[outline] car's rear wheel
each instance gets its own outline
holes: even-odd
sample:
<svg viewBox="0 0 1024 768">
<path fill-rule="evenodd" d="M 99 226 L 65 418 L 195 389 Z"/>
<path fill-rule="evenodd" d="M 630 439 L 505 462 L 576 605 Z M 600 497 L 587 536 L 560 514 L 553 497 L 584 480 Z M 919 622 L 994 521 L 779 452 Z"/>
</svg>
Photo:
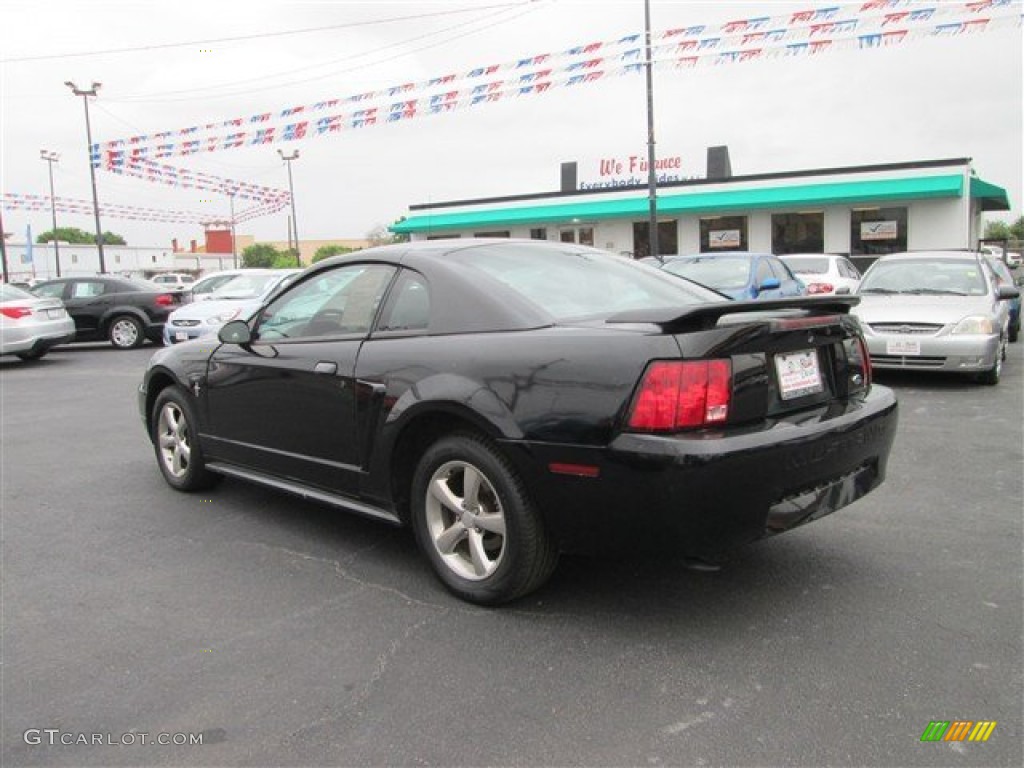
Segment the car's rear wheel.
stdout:
<svg viewBox="0 0 1024 768">
<path fill-rule="evenodd" d="M 133 349 L 142 345 L 145 340 L 142 323 L 135 317 L 128 315 L 123 315 L 113 319 L 109 325 L 108 338 L 114 347 L 120 349 Z"/>
<path fill-rule="evenodd" d="M 412 524 L 419 544 L 445 587 L 461 598 L 481 605 L 506 602 L 536 589 L 549 577 L 557 562 L 557 551 L 526 491 L 524 484 L 511 465 L 489 441 L 476 435 L 460 434 L 442 438 L 427 449 L 417 467 L 412 480 Z"/>
<path fill-rule="evenodd" d="M 32 361 L 40 359 L 46 355 L 49 350 L 34 351 L 17 353 L 17 357 L 24 361 Z"/>
<path fill-rule="evenodd" d="M 151 421 L 152 427 L 152 437 L 158 465 L 166 481 L 174 488 L 184 491 L 198 490 L 209 487 L 220 479 L 219 475 L 209 472 L 206 468 L 198 438 L 198 422 L 191 404 L 186 393 L 178 387 L 173 386 L 165 389 L 158 395 L 154 404 Z"/>
</svg>

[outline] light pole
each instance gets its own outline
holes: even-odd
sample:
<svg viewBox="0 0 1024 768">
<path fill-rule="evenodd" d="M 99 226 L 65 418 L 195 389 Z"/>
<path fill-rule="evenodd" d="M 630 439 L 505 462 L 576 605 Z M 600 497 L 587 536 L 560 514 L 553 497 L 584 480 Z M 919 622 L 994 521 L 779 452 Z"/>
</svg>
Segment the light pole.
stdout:
<svg viewBox="0 0 1024 768">
<path fill-rule="evenodd" d="M 232 191 L 229 197 L 230 203 L 230 217 L 231 215 L 230 229 L 232 245 L 233 266 L 236 270 L 238 267 L 238 259 L 236 239 L 236 229 L 235 212 L 234 203 L 236 191 Z"/>
<path fill-rule="evenodd" d="M 55 152 L 47 150 L 40 150 L 40 157 L 48 163 L 51 205 L 53 242 L 55 251 L 56 277 L 61 277 L 61 271 L 59 253 L 59 239 L 57 233 L 57 226 L 53 172 L 53 163 L 59 161 L 59 154 Z"/>
<path fill-rule="evenodd" d="M 649 207 L 649 255 L 660 260 L 657 221 L 657 180 L 656 173 L 655 136 L 652 59 L 651 38 L 651 21 L 649 0 L 645 0 L 645 29 L 647 118 L 648 138 L 648 185 Z"/>
<path fill-rule="evenodd" d="M 278 153 L 282 159 L 286 162 L 288 170 L 289 190 L 291 200 L 292 222 L 292 232 L 294 235 L 297 265 L 300 269 L 302 265 L 300 252 L 296 213 L 295 200 L 292 176 L 291 162 L 299 157 L 299 152 L 297 149 L 287 156 L 281 149 L 277 149 Z"/>
<path fill-rule="evenodd" d="M 89 162 L 93 201 L 100 272 L 102 274 L 106 273 L 102 233 L 100 221 L 99 207 L 96 183 L 95 169 L 92 158 L 92 149 L 93 143 L 91 133 L 91 128 L 88 103 L 89 96 L 96 96 L 101 83 L 93 82 L 89 90 L 80 89 L 71 81 L 65 81 L 65 85 L 69 87 L 75 96 L 82 96 L 84 106 L 87 134 L 87 155 Z"/>
</svg>

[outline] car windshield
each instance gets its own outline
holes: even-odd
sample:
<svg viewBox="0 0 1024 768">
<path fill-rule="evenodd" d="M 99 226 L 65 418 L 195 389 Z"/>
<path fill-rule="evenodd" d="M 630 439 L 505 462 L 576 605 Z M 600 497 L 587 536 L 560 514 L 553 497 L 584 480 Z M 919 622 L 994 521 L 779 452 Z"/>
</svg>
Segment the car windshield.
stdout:
<svg viewBox="0 0 1024 768">
<path fill-rule="evenodd" d="M 875 262 L 862 281 L 859 292 L 867 294 L 876 293 L 971 295 L 976 296 L 984 295 L 988 289 L 980 266 L 975 260 L 961 259 L 929 259 L 923 258 Z"/>
<path fill-rule="evenodd" d="M 673 307 L 724 300 L 720 296 L 695 285 L 666 276 L 656 269 L 607 252 L 585 247 L 552 243 L 547 247 L 510 243 L 479 248 L 468 248 L 449 254 L 445 259 L 464 266 L 467 270 L 480 272 L 503 283 L 560 321 L 597 316 L 605 316 L 627 310 L 658 307 Z"/>
<path fill-rule="evenodd" d="M 783 257 L 784 263 L 789 266 L 792 271 L 798 274 L 826 274 L 829 270 L 829 259 L 824 257 L 788 257 Z"/>
<path fill-rule="evenodd" d="M 281 274 L 260 274 L 258 275 L 239 275 L 220 286 L 211 293 L 211 299 L 240 298 L 254 298 L 261 295 L 270 288 L 281 280 Z"/>
<path fill-rule="evenodd" d="M 709 257 L 693 257 L 673 260 L 664 265 L 665 270 L 718 290 L 736 290 L 744 288 L 749 282 L 750 267 L 751 261 L 747 258 L 741 257 L 711 256 Z"/>
<path fill-rule="evenodd" d="M 7 284 L 0 284 L 0 301 L 19 301 L 37 298 L 30 293 L 15 286 Z"/>
</svg>

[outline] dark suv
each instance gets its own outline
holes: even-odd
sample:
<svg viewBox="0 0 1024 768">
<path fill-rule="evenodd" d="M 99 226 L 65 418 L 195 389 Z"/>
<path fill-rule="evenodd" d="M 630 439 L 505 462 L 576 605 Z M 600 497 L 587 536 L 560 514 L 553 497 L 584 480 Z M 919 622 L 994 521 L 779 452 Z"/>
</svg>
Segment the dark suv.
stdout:
<svg viewBox="0 0 1024 768">
<path fill-rule="evenodd" d="M 128 278 L 99 275 L 95 276 L 61 278 L 43 282 L 30 289 L 34 295 L 61 299 L 76 325 L 76 341 L 92 341 L 108 339 L 115 348 L 130 349 L 141 346 L 147 338 L 157 344 L 161 344 L 163 327 L 168 314 L 182 304 L 182 293 L 164 290 L 149 282 Z"/>
</svg>

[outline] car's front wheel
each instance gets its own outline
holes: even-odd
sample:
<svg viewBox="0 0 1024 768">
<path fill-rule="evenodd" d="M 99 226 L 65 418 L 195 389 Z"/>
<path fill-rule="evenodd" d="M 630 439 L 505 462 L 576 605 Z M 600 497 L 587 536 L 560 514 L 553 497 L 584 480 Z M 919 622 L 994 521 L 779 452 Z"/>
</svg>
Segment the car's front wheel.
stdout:
<svg viewBox="0 0 1024 768">
<path fill-rule="evenodd" d="M 151 421 L 152 427 L 152 437 L 158 465 L 166 481 L 174 488 L 184 491 L 200 490 L 209 487 L 218 480 L 221 476 L 207 471 L 198 439 L 198 423 L 187 395 L 182 389 L 171 385 L 159 393 L 154 404 Z"/>
<path fill-rule="evenodd" d="M 412 483 L 412 524 L 419 544 L 444 585 L 461 599 L 480 604 L 496 604 L 512 600 L 536 589 L 550 576 L 557 562 L 557 551 L 519 476 L 491 442 L 477 435 L 459 434 L 443 438 L 428 448 L 417 466 Z"/>
<path fill-rule="evenodd" d="M 142 345 L 145 340 L 142 323 L 135 317 L 128 315 L 123 315 L 113 319 L 108 330 L 108 338 L 114 347 L 120 349 L 133 349 Z"/>
<path fill-rule="evenodd" d="M 983 384 L 995 386 L 999 383 L 1003 366 L 1007 351 L 1007 342 L 1005 338 L 1001 338 L 999 347 L 996 352 L 994 365 L 988 370 L 978 375 L 978 381 Z"/>
</svg>

